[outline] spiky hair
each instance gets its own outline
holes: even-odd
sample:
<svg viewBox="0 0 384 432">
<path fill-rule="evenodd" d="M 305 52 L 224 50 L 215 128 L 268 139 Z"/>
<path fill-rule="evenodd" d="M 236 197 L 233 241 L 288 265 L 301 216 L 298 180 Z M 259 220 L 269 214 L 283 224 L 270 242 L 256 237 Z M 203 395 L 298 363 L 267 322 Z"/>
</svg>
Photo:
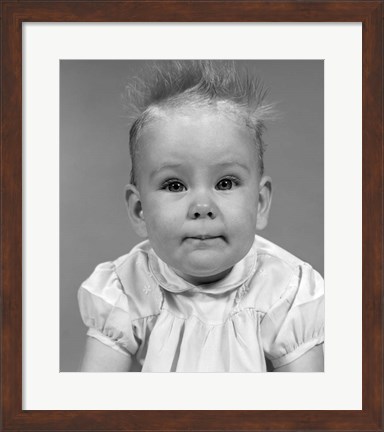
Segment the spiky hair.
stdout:
<svg viewBox="0 0 384 432">
<path fill-rule="evenodd" d="M 130 131 L 130 151 L 132 163 L 131 183 L 136 185 L 135 161 L 141 132 L 147 123 L 154 119 L 164 110 L 186 106 L 192 106 L 196 108 L 208 106 L 236 117 L 252 130 L 258 152 L 260 176 L 264 173 L 263 155 L 266 148 L 262 137 L 265 130 L 265 121 L 274 118 L 274 110 L 272 105 L 265 102 L 267 91 L 262 84 L 259 78 L 250 74 L 245 70 L 238 70 L 234 61 L 216 61 L 212 60 L 190 61 L 185 61 L 169 61 L 162 63 L 158 62 L 151 70 L 152 77 L 148 80 L 136 77 L 126 86 L 124 96 L 127 113 L 132 125 Z"/>
</svg>

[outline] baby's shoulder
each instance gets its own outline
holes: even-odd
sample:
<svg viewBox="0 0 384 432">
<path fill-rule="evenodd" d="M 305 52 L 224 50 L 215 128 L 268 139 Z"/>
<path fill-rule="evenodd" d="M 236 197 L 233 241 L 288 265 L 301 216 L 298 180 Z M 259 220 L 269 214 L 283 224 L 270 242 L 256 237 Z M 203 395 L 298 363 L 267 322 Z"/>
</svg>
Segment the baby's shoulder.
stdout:
<svg viewBox="0 0 384 432">
<path fill-rule="evenodd" d="M 112 262 L 115 271 L 125 286 L 129 285 L 132 278 L 139 279 L 151 277 L 149 266 L 149 259 L 151 248 L 149 241 L 144 241 L 133 247 L 130 252 L 118 258 Z"/>
<path fill-rule="evenodd" d="M 97 287 L 100 297 L 109 296 L 112 291 L 121 291 L 127 299 L 132 320 L 159 314 L 162 297 L 159 287 L 155 282 L 149 267 L 150 254 L 151 248 L 147 240 L 135 246 L 130 252 L 120 257 L 113 261 L 104 263 L 98 265 L 88 281 L 93 279 L 102 283 Z M 104 283 L 99 276 L 100 271 L 107 276 L 103 277 Z"/>
<path fill-rule="evenodd" d="M 256 235 L 254 247 L 256 248 L 256 264 L 255 271 L 248 283 L 249 288 L 247 300 L 261 311 L 266 312 L 277 302 L 283 298 L 288 299 L 295 296 L 301 286 L 306 290 L 316 289 L 321 291 L 323 288 L 323 281 L 321 276 L 313 269 L 311 265 L 270 241 Z"/>
<path fill-rule="evenodd" d="M 261 265 L 267 265 L 267 263 L 271 264 L 273 262 L 278 265 L 281 271 L 295 271 L 298 266 L 305 265 L 310 265 L 281 247 L 266 239 L 260 236 L 255 236 L 255 241 L 254 246 L 256 249 L 258 261 Z"/>
</svg>

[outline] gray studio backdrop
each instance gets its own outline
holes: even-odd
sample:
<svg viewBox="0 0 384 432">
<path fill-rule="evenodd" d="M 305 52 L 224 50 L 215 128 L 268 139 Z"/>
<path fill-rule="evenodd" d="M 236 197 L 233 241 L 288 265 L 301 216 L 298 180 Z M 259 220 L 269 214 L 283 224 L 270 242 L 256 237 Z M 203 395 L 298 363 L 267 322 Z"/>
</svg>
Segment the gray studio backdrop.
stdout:
<svg viewBox="0 0 384 432">
<path fill-rule="evenodd" d="M 129 182 L 130 168 L 128 141 L 129 132 L 122 107 L 121 97 L 126 81 L 139 73 L 149 61 L 94 61 L 65 60 L 60 62 L 60 372 L 77 371 L 81 360 L 86 331 L 80 317 L 77 302 L 77 288 L 88 277 L 98 263 L 113 260 L 126 253 L 140 240 L 133 231 L 126 216 L 123 187 Z M 272 209 L 268 228 L 260 234 L 311 264 L 322 274 L 324 258 L 324 188 L 323 61 L 314 61 L 239 61 L 259 75 L 270 89 L 269 100 L 278 103 L 280 119 L 269 125 L 265 138 L 267 149 L 265 156 L 265 172 L 272 177 L 273 191 Z"/>
</svg>

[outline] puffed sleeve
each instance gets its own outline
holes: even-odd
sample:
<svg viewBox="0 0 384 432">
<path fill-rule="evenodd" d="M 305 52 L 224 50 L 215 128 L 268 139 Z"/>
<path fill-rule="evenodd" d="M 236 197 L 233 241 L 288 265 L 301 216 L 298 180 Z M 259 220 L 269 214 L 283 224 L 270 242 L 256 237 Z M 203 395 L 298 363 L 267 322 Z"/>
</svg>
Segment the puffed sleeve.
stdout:
<svg viewBox="0 0 384 432">
<path fill-rule="evenodd" d="M 321 276 L 307 264 L 299 265 L 290 280 L 289 284 L 281 296 L 266 313 L 261 323 L 261 333 L 265 355 L 270 360 L 275 368 L 291 363 L 315 346 L 324 342 L 324 282 Z"/>
<path fill-rule="evenodd" d="M 138 348 L 138 344 L 135 339 L 131 322 L 129 309 L 128 298 L 116 273 L 114 264 L 109 262 L 98 265 L 92 274 L 80 287 L 78 293 L 78 297 L 80 312 L 84 323 L 89 329 L 87 335 L 97 339 L 101 342 L 126 355 L 131 355 L 135 354 Z"/>
</svg>

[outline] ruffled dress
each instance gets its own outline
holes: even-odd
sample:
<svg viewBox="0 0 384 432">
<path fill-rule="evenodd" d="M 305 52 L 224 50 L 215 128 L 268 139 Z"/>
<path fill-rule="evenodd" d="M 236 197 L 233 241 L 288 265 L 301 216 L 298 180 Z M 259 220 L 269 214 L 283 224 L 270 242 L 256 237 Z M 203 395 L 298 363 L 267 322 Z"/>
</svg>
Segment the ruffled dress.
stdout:
<svg viewBox="0 0 384 432">
<path fill-rule="evenodd" d="M 143 372 L 266 372 L 268 363 L 277 368 L 294 361 L 316 345 L 324 342 L 324 280 L 311 266 L 279 247 L 257 235 L 249 253 L 232 270 L 226 277 L 218 282 L 197 286 L 191 284 L 180 277 L 155 254 L 148 241 L 141 242 L 129 253 L 114 261 L 98 265 L 92 274 L 81 286 L 78 293 L 79 305 L 83 321 L 89 329 L 87 334 L 123 354 L 134 357 L 137 369 Z"/>
</svg>

